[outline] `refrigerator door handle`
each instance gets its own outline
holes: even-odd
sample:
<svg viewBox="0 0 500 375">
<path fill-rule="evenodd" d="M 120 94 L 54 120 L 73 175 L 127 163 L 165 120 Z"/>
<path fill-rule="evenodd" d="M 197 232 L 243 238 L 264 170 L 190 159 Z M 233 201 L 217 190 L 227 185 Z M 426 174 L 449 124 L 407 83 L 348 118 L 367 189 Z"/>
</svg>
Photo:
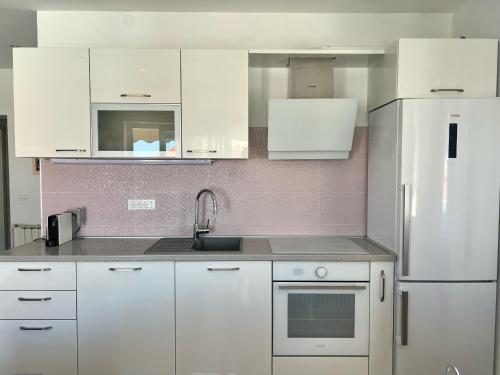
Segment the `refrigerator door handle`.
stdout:
<svg viewBox="0 0 500 375">
<path fill-rule="evenodd" d="M 403 213 L 403 221 L 402 225 L 403 229 L 402 242 L 401 260 L 402 264 L 402 276 L 409 276 L 409 262 L 410 240 L 410 233 L 411 199 L 411 185 L 402 185 L 402 195 L 403 203 L 402 201 Z"/>
<path fill-rule="evenodd" d="M 385 301 L 386 279 L 385 273 L 383 269 L 380 274 L 380 302 L 382 302 L 383 303 Z"/>
<path fill-rule="evenodd" d="M 400 322 L 401 326 L 401 331 L 400 336 L 401 346 L 407 346 L 408 344 L 408 323 L 409 295 L 408 291 L 402 291 L 401 294 L 401 318 Z"/>
</svg>

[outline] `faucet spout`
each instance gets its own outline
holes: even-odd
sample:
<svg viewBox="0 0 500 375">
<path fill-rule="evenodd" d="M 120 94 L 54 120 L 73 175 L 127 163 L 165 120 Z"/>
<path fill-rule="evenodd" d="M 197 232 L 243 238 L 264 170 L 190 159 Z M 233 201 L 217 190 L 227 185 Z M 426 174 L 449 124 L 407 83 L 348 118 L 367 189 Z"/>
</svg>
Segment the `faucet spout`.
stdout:
<svg viewBox="0 0 500 375">
<path fill-rule="evenodd" d="M 199 213 L 199 202 L 201 197 L 205 194 L 209 194 L 212 199 L 213 213 L 215 216 L 217 213 L 217 202 L 215 194 L 211 190 L 207 189 L 202 189 L 197 195 L 195 201 L 195 220 L 193 228 L 193 239 L 196 240 L 198 239 L 200 234 L 206 234 L 210 233 L 209 222 L 207 220 L 207 227 L 201 228 L 198 221 Z"/>
</svg>

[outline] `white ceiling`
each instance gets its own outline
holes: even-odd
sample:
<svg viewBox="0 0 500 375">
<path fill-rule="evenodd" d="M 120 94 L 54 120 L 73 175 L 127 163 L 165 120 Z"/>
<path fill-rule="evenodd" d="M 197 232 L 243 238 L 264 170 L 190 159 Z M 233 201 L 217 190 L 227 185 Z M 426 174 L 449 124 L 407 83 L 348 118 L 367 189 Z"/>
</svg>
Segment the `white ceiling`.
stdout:
<svg viewBox="0 0 500 375">
<path fill-rule="evenodd" d="M 74 10 L 137 11 L 220 12 L 267 12 L 332 13 L 424 13 L 453 12 L 467 0 L 0 0 L 0 8 L 35 10 Z"/>
</svg>

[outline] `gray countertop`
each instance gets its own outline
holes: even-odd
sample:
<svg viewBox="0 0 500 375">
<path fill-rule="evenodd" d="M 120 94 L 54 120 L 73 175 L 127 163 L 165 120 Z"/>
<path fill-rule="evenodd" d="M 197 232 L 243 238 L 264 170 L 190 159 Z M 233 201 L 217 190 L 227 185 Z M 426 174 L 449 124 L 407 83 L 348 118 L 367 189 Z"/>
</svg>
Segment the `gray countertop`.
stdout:
<svg viewBox="0 0 500 375">
<path fill-rule="evenodd" d="M 164 253 L 155 253 L 145 254 L 146 250 L 159 240 L 158 238 L 90 238 L 78 239 L 56 247 L 45 247 L 45 241 L 41 240 L 0 253 L 0 262 L 36 262 L 101 261 L 222 261 L 241 260 L 256 261 L 260 260 L 275 261 L 395 261 L 395 255 L 385 251 L 363 238 L 350 238 L 355 244 L 366 250 L 367 254 L 345 254 L 287 253 L 272 253 L 268 238 L 252 237 L 244 237 L 243 241 L 242 250 L 238 252 L 208 252 L 188 251 Z"/>
</svg>

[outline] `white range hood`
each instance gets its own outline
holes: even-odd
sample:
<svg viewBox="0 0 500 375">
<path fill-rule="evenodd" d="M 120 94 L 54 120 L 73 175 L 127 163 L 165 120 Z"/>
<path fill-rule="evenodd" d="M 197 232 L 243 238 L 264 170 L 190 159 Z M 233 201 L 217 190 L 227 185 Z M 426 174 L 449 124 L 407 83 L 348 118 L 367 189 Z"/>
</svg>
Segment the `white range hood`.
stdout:
<svg viewBox="0 0 500 375">
<path fill-rule="evenodd" d="M 321 98 L 317 99 L 269 99 L 268 124 L 268 158 L 272 160 L 299 159 L 348 159 L 352 146 L 354 130 L 358 107 L 358 99 Z"/>
</svg>

